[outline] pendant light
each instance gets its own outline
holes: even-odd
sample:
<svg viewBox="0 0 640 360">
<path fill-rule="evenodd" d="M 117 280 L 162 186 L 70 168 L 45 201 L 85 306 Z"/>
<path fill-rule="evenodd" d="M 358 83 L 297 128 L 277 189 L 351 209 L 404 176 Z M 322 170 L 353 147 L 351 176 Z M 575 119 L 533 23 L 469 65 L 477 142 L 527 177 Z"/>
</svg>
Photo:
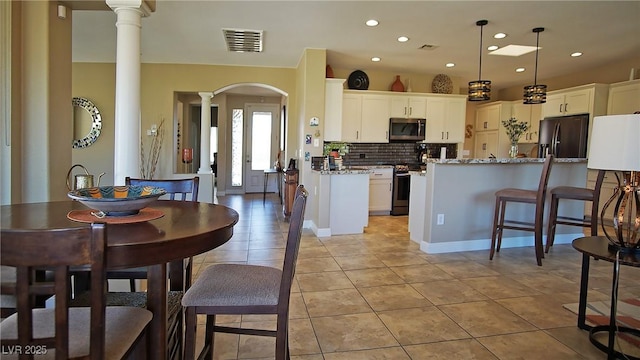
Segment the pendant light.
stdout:
<svg viewBox="0 0 640 360">
<path fill-rule="evenodd" d="M 469 82 L 468 97 L 468 101 L 482 101 L 490 99 L 491 81 L 487 80 L 481 80 L 482 56 L 483 47 L 482 46 L 482 42 L 483 26 L 488 24 L 488 20 L 480 20 L 476 22 L 476 26 L 480 26 L 480 45 L 479 68 L 479 73 L 478 80 Z"/>
<path fill-rule="evenodd" d="M 546 102 L 546 92 L 547 86 L 545 85 L 537 84 L 538 53 L 539 51 L 539 39 L 540 33 L 544 31 L 544 27 L 538 27 L 531 30 L 535 33 L 537 37 L 536 44 L 536 57 L 534 79 L 534 85 L 529 85 L 524 87 L 524 97 L 523 104 L 541 104 Z"/>
</svg>

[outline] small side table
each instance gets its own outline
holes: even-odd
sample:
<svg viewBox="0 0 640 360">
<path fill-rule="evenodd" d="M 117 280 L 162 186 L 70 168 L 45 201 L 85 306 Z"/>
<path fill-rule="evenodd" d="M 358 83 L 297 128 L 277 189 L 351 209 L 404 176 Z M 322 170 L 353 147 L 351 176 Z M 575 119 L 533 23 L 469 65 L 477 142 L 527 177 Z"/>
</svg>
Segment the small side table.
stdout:
<svg viewBox="0 0 640 360">
<path fill-rule="evenodd" d="M 281 177 L 282 171 L 275 169 L 270 169 L 265 169 L 264 172 L 263 194 L 263 204 L 265 203 L 266 193 L 269 175 L 273 174 L 277 174 L 277 178 L 276 180 L 278 191 L 278 195 L 280 199 L 280 203 L 282 204 L 281 186 L 282 186 L 281 181 Z"/>
<path fill-rule="evenodd" d="M 573 241 L 572 245 L 575 249 L 583 254 L 582 262 L 578 316 L 578 328 L 590 331 L 589 337 L 591 342 L 599 349 L 607 353 L 608 355 L 607 359 L 614 359 L 624 356 L 625 359 L 640 360 L 640 358 L 622 354 L 615 350 L 614 344 L 615 340 L 616 318 L 616 303 L 618 292 L 618 285 L 616 281 L 618 274 L 618 269 L 616 265 L 616 250 L 609 248 L 609 241 L 606 237 L 598 236 L 592 236 L 579 238 Z M 609 325 L 604 325 L 592 327 L 585 323 L 590 259 L 592 257 L 598 260 L 602 260 L 614 263 L 613 270 L 611 299 L 610 320 Z M 620 252 L 618 259 L 619 264 L 634 267 L 640 267 L 640 253 L 634 254 Z M 608 344 L 606 345 L 599 342 L 595 338 L 595 333 L 606 331 L 609 333 Z M 617 327 L 618 331 L 632 334 L 634 336 L 640 337 L 640 330 L 626 327 Z"/>
</svg>

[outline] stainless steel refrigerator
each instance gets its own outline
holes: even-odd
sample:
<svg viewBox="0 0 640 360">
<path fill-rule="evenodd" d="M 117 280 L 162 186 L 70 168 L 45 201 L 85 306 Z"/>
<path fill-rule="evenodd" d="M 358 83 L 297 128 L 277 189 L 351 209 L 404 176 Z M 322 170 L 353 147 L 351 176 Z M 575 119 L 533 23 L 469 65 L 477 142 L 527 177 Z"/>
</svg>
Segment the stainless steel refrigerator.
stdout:
<svg viewBox="0 0 640 360">
<path fill-rule="evenodd" d="M 547 117 L 540 121 L 538 149 L 538 157 L 545 157 L 549 152 L 558 158 L 586 158 L 587 150 L 589 114 L 579 114 L 575 115 L 552 117 Z"/>
</svg>

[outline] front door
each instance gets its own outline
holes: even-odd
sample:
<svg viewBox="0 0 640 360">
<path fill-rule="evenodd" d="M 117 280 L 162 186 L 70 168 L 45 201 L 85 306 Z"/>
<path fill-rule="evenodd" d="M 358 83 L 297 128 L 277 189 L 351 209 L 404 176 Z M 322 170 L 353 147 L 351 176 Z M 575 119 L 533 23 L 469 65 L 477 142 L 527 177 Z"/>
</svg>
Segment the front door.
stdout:
<svg viewBox="0 0 640 360">
<path fill-rule="evenodd" d="M 279 123 L 279 104 L 246 104 L 246 111 L 245 164 L 245 193 L 259 192 L 263 192 L 264 180 L 264 169 L 273 168 L 280 142 L 278 129 Z M 270 176 L 267 188 L 267 192 L 277 191 L 277 176 Z"/>
</svg>

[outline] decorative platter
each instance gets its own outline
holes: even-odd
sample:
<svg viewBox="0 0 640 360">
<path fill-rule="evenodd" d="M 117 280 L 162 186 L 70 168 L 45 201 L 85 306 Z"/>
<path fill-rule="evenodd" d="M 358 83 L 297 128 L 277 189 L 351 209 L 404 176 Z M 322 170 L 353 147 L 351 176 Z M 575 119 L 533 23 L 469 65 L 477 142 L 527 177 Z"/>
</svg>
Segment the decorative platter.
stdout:
<svg viewBox="0 0 640 360">
<path fill-rule="evenodd" d="M 434 77 L 432 84 L 432 92 L 435 93 L 448 94 L 452 94 L 453 90 L 453 84 L 451 78 L 445 74 L 439 74 Z"/>
<path fill-rule="evenodd" d="M 84 223 L 103 222 L 109 224 L 126 224 L 144 222 L 154 220 L 163 217 L 164 213 L 160 210 L 153 208 L 147 207 L 140 210 L 137 214 L 128 216 L 104 216 L 98 211 L 92 209 L 80 210 L 72 210 L 67 214 L 67 218 L 71 220 Z"/>
<path fill-rule="evenodd" d="M 349 75 L 347 83 L 349 89 L 361 90 L 367 90 L 369 86 L 369 79 L 366 73 L 360 70 L 355 70 Z"/>
<path fill-rule="evenodd" d="M 75 190 L 68 193 L 68 197 L 72 199 L 77 200 L 86 206 L 97 211 L 100 216 L 129 216 L 138 214 L 140 210 L 152 204 L 161 196 L 166 194 L 165 189 L 152 186 L 128 185 L 126 186 L 109 186 L 95 187 Z"/>
</svg>

